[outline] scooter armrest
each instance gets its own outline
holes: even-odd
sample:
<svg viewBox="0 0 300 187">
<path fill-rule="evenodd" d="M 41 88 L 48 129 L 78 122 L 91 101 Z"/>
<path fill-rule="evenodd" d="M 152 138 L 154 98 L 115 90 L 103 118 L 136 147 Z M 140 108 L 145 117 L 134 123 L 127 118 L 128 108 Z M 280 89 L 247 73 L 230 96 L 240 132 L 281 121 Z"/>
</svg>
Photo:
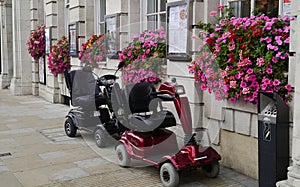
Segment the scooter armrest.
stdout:
<svg viewBox="0 0 300 187">
<path fill-rule="evenodd" d="M 162 99 L 164 101 L 173 101 L 175 97 L 171 95 L 163 94 L 158 94 L 157 97 L 158 98 Z"/>
</svg>

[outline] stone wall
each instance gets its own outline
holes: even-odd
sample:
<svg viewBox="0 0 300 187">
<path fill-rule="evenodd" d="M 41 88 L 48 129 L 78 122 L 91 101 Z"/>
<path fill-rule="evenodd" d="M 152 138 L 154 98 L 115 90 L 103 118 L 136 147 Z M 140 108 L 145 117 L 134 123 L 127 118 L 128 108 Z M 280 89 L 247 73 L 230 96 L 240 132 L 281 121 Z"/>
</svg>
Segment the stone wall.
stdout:
<svg viewBox="0 0 300 187">
<path fill-rule="evenodd" d="M 300 122 L 300 104 L 299 106 L 300 98 L 300 62 L 300 44 L 299 46 L 300 40 L 300 1 L 292 0 L 291 3 L 291 9 L 292 7 L 291 16 L 295 16 L 295 20 L 291 21 L 290 46 L 290 52 L 293 54 L 290 58 L 289 69 L 289 83 L 295 87 L 294 98 L 293 113 L 293 117 L 294 125 L 292 133 L 290 135 L 292 139 L 292 161 L 291 167 L 288 168 L 288 180 L 279 182 L 278 181 L 277 186 L 284 187 L 295 187 L 300 186 L 300 148 L 299 150 L 300 144 L 300 126 L 298 125 Z"/>
</svg>

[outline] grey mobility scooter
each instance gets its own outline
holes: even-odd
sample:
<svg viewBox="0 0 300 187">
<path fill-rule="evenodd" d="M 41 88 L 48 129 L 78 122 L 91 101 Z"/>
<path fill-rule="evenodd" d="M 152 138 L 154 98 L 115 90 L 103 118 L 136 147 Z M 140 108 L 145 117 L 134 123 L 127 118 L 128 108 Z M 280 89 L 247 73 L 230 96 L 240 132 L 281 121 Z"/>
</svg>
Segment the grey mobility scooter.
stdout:
<svg viewBox="0 0 300 187">
<path fill-rule="evenodd" d="M 115 75 L 108 74 L 100 77 L 93 73 L 90 67 L 84 67 L 79 70 L 65 71 L 64 73 L 67 87 L 70 93 L 71 109 L 68 113 L 65 120 L 64 127 L 66 135 L 70 137 L 75 137 L 77 133 L 77 130 L 84 130 L 89 132 L 94 133 L 95 140 L 98 147 L 102 148 L 108 145 L 110 136 L 118 139 L 121 135 L 126 129 L 118 121 L 112 109 L 111 102 L 111 94 L 112 88 L 117 78 Z"/>
</svg>

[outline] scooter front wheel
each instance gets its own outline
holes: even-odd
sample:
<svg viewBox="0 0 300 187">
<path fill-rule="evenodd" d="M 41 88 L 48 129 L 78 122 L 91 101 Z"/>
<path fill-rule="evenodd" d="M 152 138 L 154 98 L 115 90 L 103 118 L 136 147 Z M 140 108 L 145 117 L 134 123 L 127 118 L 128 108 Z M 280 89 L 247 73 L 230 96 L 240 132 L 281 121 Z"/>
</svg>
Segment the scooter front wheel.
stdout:
<svg viewBox="0 0 300 187">
<path fill-rule="evenodd" d="M 131 159 L 128 155 L 128 153 L 124 144 L 120 143 L 122 144 L 120 144 L 116 147 L 116 151 L 119 165 L 123 167 L 127 167 L 130 166 Z"/>
<path fill-rule="evenodd" d="M 67 117 L 67 119 L 65 121 L 64 127 L 66 135 L 70 137 L 75 137 L 75 136 L 77 132 L 77 128 L 74 124 L 73 120 L 69 117 Z"/>
<path fill-rule="evenodd" d="M 162 184 L 166 187 L 174 187 L 178 185 L 179 183 L 179 175 L 177 171 L 175 170 L 174 166 L 170 163 L 165 163 L 161 166 L 160 171 L 160 177 Z"/>
<path fill-rule="evenodd" d="M 217 162 L 212 162 L 212 163 L 203 167 L 204 171 L 206 176 L 210 178 L 216 178 L 219 174 L 220 170 L 220 166 L 219 162 L 215 161 Z"/>
</svg>

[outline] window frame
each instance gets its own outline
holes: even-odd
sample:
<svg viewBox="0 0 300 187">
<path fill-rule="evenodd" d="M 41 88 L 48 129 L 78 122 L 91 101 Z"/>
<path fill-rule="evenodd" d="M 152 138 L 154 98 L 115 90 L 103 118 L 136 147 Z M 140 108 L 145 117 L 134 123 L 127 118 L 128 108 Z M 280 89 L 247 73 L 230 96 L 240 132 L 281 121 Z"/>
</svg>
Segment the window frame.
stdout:
<svg viewBox="0 0 300 187">
<path fill-rule="evenodd" d="M 148 17 L 153 16 L 157 16 L 156 20 L 155 21 L 155 26 L 154 30 L 157 29 L 161 28 L 162 26 L 165 27 L 166 27 L 167 17 L 167 1 L 165 4 L 165 10 L 161 11 L 162 8 L 161 7 L 162 1 L 166 1 L 164 0 L 152 0 L 157 2 L 157 9 L 150 13 L 148 13 L 148 1 L 144 1 L 146 0 L 140 2 L 142 3 L 140 4 L 141 8 L 141 19 L 143 24 L 141 24 L 141 31 L 145 30 L 154 29 L 152 28 L 148 28 Z M 162 19 L 163 15 L 165 18 L 165 25 L 162 25 Z"/>
<path fill-rule="evenodd" d="M 220 0 L 220 4 L 223 4 L 227 6 L 230 6 L 230 2 L 235 2 L 248 1 L 246 0 Z M 256 0 L 250 0 L 250 14 L 248 15 L 252 16 L 253 15 L 254 7 L 255 9 Z M 282 7 L 283 5 L 283 0 L 277 0 L 279 1 L 278 4 L 279 2 L 278 9 L 278 16 L 281 16 L 283 13 Z M 239 14 L 238 18 L 241 14 L 241 3 L 239 3 L 239 13 L 237 14 Z"/>
<path fill-rule="evenodd" d="M 166 7 L 167 11 L 167 30 L 167 40 L 166 38 L 167 45 L 167 59 L 174 61 L 182 61 L 186 62 L 187 61 L 191 61 L 191 42 L 190 37 L 191 39 L 191 34 L 192 26 L 191 28 L 192 16 L 192 12 L 191 8 L 192 6 L 190 1 L 189 1 L 181 0 L 183 1 L 171 2 L 173 3 L 168 3 Z M 175 7 L 179 7 L 181 6 L 186 6 L 186 11 L 187 15 L 186 19 L 186 38 L 180 38 L 183 39 L 181 40 L 186 42 L 184 51 L 176 52 L 171 52 L 170 49 L 170 24 L 170 13 L 171 15 L 170 9 Z"/>
</svg>

